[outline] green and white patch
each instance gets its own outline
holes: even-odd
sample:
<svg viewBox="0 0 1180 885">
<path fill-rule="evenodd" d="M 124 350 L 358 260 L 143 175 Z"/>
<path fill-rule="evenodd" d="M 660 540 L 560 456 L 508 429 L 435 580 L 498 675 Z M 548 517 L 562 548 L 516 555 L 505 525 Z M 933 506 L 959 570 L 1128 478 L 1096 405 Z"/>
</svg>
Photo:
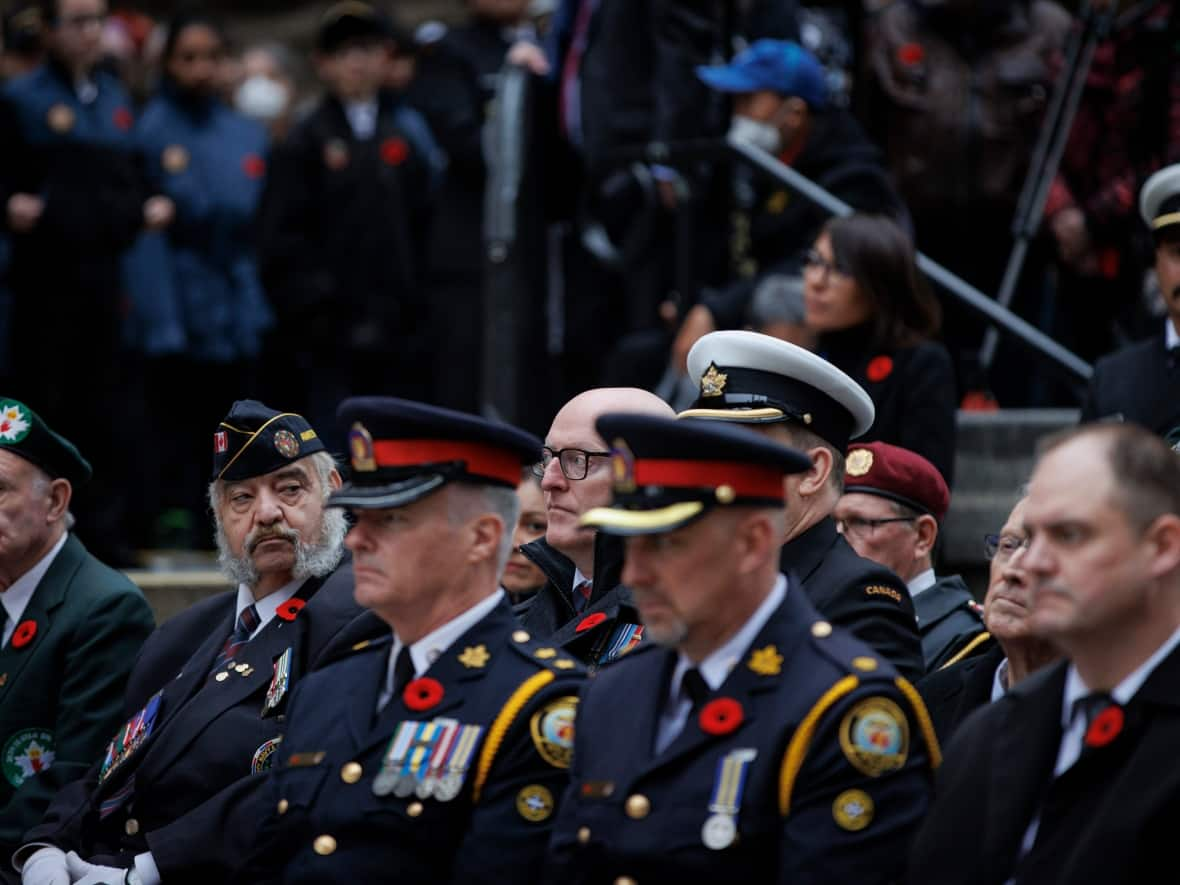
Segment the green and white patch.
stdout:
<svg viewBox="0 0 1180 885">
<path fill-rule="evenodd" d="M 41 728 L 29 728 L 15 733 L 6 742 L 0 755 L 0 767 L 6 780 L 17 789 L 28 779 L 50 768 L 55 760 L 55 739 L 51 732 Z"/>
<path fill-rule="evenodd" d="M 28 435 L 31 425 L 29 414 L 20 404 L 10 401 L 0 401 L 0 444 L 6 445 L 19 443 Z"/>
</svg>

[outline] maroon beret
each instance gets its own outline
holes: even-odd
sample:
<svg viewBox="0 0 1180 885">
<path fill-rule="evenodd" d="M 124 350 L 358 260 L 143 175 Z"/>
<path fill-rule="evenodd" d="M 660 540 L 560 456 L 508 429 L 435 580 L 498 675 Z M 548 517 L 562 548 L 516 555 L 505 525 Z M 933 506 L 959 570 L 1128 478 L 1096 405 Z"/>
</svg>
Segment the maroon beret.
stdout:
<svg viewBox="0 0 1180 885">
<path fill-rule="evenodd" d="M 880 442 L 853 445 L 848 451 L 845 464 L 845 491 L 872 494 L 888 498 L 930 515 L 941 523 L 949 507 L 950 493 L 945 481 L 936 467 L 924 457 L 907 449 Z"/>
</svg>

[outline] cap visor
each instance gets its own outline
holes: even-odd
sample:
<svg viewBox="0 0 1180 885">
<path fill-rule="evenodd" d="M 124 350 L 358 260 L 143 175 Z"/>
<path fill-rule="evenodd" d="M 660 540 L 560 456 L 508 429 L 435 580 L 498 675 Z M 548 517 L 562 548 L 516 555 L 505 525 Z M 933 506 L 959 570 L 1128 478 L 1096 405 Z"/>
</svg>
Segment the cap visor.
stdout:
<svg viewBox="0 0 1180 885">
<path fill-rule="evenodd" d="M 345 507 L 355 509 L 388 509 L 403 506 L 426 496 L 445 484 L 446 478 L 439 474 L 426 474 L 409 479 L 384 485 L 367 486 L 348 483 L 330 495 L 326 507 Z"/>
<path fill-rule="evenodd" d="M 757 91 L 760 86 L 747 74 L 731 67 L 721 66 L 697 66 L 696 71 L 698 78 L 711 88 L 717 91 L 735 93 L 744 93 Z"/>
<path fill-rule="evenodd" d="M 701 515 L 705 508 L 703 503 L 698 501 L 687 501 L 652 510 L 630 510 L 605 507 L 594 508 L 583 515 L 580 521 L 583 525 L 593 527 L 614 535 L 637 535 L 661 533 L 679 528 Z"/>
<path fill-rule="evenodd" d="M 699 408 L 686 410 L 678 413 L 677 418 L 693 418 L 745 423 L 770 423 L 784 420 L 785 416 L 781 409 L 768 407 L 755 409 L 705 409 Z"/>
</svg>

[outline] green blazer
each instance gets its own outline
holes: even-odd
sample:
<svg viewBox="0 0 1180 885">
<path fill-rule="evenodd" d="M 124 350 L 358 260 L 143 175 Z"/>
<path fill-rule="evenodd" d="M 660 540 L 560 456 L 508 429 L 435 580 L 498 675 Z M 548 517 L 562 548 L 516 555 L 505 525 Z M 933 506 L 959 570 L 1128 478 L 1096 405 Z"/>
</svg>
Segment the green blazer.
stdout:
<svg viewBox="0 0 1180 885">
<path fill-rule="evenodd" d="M 36 631 L 25 641 L 29 631 L 18 628 L 0 652 L 0 864 L 21 844 L 22 834 L 39 822 L 52 797 L 61 787 L 78 778 L 101 756 L 115 729 L 122 724 L 122 706 L 125 684 L 140 647 L 154 628 L 154 617 L 141 591 L 123 575 L 91 556 L 77 538 L 71 534 L 34 592 L 19 623 L 34 622 Z"/>
</svg>

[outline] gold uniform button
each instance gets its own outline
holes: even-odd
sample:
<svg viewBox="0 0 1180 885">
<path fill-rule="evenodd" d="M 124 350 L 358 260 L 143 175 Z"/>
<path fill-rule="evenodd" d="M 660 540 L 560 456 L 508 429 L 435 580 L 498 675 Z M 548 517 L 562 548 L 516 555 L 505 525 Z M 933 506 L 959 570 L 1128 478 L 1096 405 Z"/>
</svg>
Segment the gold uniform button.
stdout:
<svg viewBox="0 0 1180 885">
<path fill-rule="evenodd" d="M 624 809 L 626 814 L 631 818 L 637 820 L 643 819 L 650 813 L 651 807 L 651 802 L 647 797 L 641 794 L 633 794 L 625 800 Z"/>
<path fill-rule="evenodd" d="M 228 677 L 229 673 L 224 671 L 218 673 L 215 677 L 216 681 L 221 682 L 225 681 Z"/>
<path fill-rule="evenodd" d="M 335 838 L 330 835 L 324 834 L 316 838 L 313 843 L 313 850 L 318 854 L 322 856 L 327 856 L 335 852 L 337 845 Z"/>
<path fill-rule="evenodd" d="M 347 784 L 354 784 L 359 781 L 363 773 L 363 768 L 358 762 L 349 762 L 342 767 L 340 775 L 342 781 Z"/>
<path fill-rule="evenodd" d="M 407 815 L 412 818 L 415 818 L 419 816 L 423 813 L 424 809 L 423 803 L 416 801 L 407 806 Z"/>
<path fill-rule="evenodd" d="M 125 823 L 125 833 L 129 836 L 134 836 L 138 834 L 140 828 L 137 819 L 129 817 Z"/>
<path fill-rule="evenodd" d="M 591 838 L 591 832 L 590 828 L 584 826 L 578 829 L 576 836 L 578 842 L 583 845 L 588 844 Z"/>
<path fill-rule="evenodd" d="M 832 628 L 831 624 L 825 621 L 816 621 L 811 628 L 812 635 L 818 638 L 828 637 L 832 632 Z"/>
<path fill-rule="evenodd" d="M 518 643 L 523 643 L 529 641 L 530 635 L 526 630 L 517 630 L 512 633 L 512 640 Z"/>
<path fill-rule="evenodd" d="M 286 798 L 279 800 L 277 807 L 277 813 L 281 815 L 285 814 L 289 808 L 289 802 Z"/>
</svg>

